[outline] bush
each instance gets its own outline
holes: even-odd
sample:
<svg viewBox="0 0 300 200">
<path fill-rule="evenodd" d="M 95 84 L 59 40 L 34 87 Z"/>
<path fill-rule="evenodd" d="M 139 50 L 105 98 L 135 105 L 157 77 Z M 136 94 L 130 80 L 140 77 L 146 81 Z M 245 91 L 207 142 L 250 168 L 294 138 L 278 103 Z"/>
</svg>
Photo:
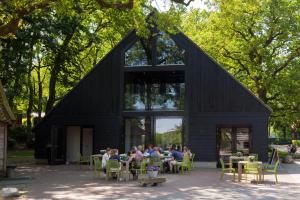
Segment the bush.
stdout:
<svg viewBox="0 0 300 200">
<path fill-rule="evenodd" d="M 296 147 L 300 147 L 300 140 L 292 140 L 292 144 L 296 146 Z"/>
<path fill-rule="evenodd" d="M 25 127 L 23 126 L 18 126 L 14 128 L 9 130 L 8 136 L 13 139 L 18 143 L 23 143 L 23 144 L 27 142 L 27 131 Z"/>
<path fill-rule="evenodd" d="M 8 149 L 14 149 L 16 145 L 16 143 L 17 143 L 15 139 L 8 137 L 7 140 L 7 145 Z"/>
<path fill-rule="evenodd" d="M 279 157 L 283 159 L 290 154 L 287 152 L 282 151 L 278 151 L 278 153 Z"/>
<path fill-rule="evenodd" d="M 293 143 L 292 142 L 292 140 L 291 139 L 277 138 L 276 139 L 274 142 L 274 144 L 281 145 L 285 145 Z"/>
<path fill-rule="evenodd" d="M 27 148 L 32 149 L 34 148 L 34 138 L 31 137 L 26 143 Z"/>
</svg>

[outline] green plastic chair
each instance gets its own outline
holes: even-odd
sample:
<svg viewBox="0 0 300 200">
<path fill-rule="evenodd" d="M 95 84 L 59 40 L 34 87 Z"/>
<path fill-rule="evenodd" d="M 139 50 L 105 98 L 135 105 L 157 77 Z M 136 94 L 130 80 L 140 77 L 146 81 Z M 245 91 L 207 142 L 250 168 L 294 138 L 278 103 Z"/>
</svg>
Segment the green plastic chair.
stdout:
<svg viewBox="0 0 300 200">
<path fill-rule="evenodd" d="M 150 158 L 149 165 L 151 166 L 155 166 L 159 167 L 159 172 L 162 173 L 163 171 L 163 163 L 160 158 L 159 156 L 151 156 Z"/>
<path fill-rule="evenodd" d="M 130 170 L 135 171 L 135 173 L 138 177 L 139 174 L 146 174 L 146 171 L 147 161 L 148 160 L 144 159 L 140 162 L 140 166 L 139 167 L 135 165 L 132 166 Z"/>
<path fill-rule="evenodd" d="M 176 162 L 175 167 L 176 165 L 177 169 L 178 171 L 180 166 L 181 168 L 181 174 L 183 174 L 185 170 L 189 172 L 191 168 L 191 164 L 189 156 L 187 156 L 187 155 L 183 157 L 183 161 L 181 162 Z"/>
<path fill-rule="evenodd" d="M 264 179 L 264 174 L 267 173 L 274 173 L 276 181 L 276 185 L 278 183 L 277 172 L 277 170 L 279 166 L 279 159 L 278 159 L 275 164 L 276 165 L 267 165 L 263 170 L 263 181 Z"/>
<path fill-rule="evenodd" d="M 108 160 L 106 166 L 106 179 L 107 181 L 109 177 L 113 177 L 110 175 L 115 174 L 116 174 L 117 178 L 117 182 L 119 180 L 121 173 L 121 164 L 117 161 L 119 160 Z"/>
<path fill-rule="evenodd" d="M 81 169 L 81 164 L 88 164 L 90 162 L 89 159 L 89 158 L 84 157 L 80 154 L 82 153 L 77 153 L 76 158 L 76 162 L 80 167 Z"/>
<path fill-rule="evenodd" d="M 244 169 L 244 171 L 246 175 L 246 179 L 247 181 L 247 176 L 248 174 L 252 174 L 255 175 L 256 181 L 257 181 L 256 184 L 258 181 L 259 171 L 258 164 L 255 160 L 254 162 L 247 162 L 245 166 L 247 166 Z"/>
<path fill-rule="evenodd" d="M 232 163 L 230 163 L 228 168 L 225 168 L 225 166 L 224 162 L 222 158 L 220 158 L 221 169 L 220 180 L 223 180 L 224 175 L 226 172 L 233 173 L 233 180 L 235 180 L 235 177 L 236 169 L 232 168 Z"/>
<path fill-rule="evenodd" d="M 190 164 L 191 163 L 190 168 L 191 169 L 189 170 L 194 169 L 194 162 L 195 154 L 192 154 L 191 160 Z"/>
<path fill-rule="evenodd" d="M 99 157 L 93 157 L 94 169 L 94 177 L 99 176 L 102 169 L 102 163 Z"/>
</svg>

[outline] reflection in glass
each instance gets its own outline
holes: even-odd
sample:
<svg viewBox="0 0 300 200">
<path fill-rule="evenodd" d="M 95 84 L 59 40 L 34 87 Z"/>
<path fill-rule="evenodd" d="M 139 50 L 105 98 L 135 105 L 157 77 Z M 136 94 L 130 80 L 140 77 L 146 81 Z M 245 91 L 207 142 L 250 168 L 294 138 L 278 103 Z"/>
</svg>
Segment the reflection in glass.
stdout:
<svg viewBox="0 0 300 200">
<path fill-rule="evenodd" d="M 158 36 L 157 43 L 157 65 L 174 64 L 184 64 L 183 59 L 184 61 L 184 50 L 179 48 L 171 37 L 167 34 L 163 32 L 160 32 Z"/>
<path fill-rule="evenodd" d="M 146 110 L 146 94 L 145 85 L 136 83 L 137 84 L 126 84 L 125 87 L 124 104 L 125 102 L 125 110 Z"/>
<path fill-rule="evenodd" d="M 151 49 L 148 49 L 152 47 L 147 47 L 146 43 L 144 41 L 140 40 L 138 40 L 134 45 L 125 52 L 125 66 L 138 66 L 149 65 L 151 60 Z"/>
<path fill-rule="evenodd" d="M 170 117 L 168 118 L 156 118 L 155 123 L 155 145 L 161 147 L 165 149 L 165 148 L 170 145 L 177 145 L 181 147 L 182 147 L 182 132 L 183 134 L 182 125 L 182 118 L 178 117 Z"/>
<path fill-rule="evenodd" d="M 232 152 L 232 129 L 230 128 L 221 128 L 218 136 L 219 148 L 219 155 L 222 156 L 230 156 Z"/>
<path fill-rule="evenodd" d="M 146 140 L 147 133 L 145 123 L 145 118 L 133 118 L 131 119 L 126 119 L 125 122 L 125 152 L 126 152 L 130 151 L 133 146 L 135 146 L 142 145 L 144 149 Z"/>
<path fill-rule="evenodd" d="M 237 128 L 236 133 L 236 143 L 237 141 L 236 148 L 237 152 L 242 152 L 244 156 L 245 155 L 249 155 L 249 128 Z"/>
<path fill-rule="evenodd" d="M 125 86 L 125 110 L 184 110 L 184 106 L 185 84 L 183 83 L 152 83 L 154 84 L 148 83 L 127 83 Z"/>
<path fill-rule="evenodd" d="M 183 110 L 184 95 L 185 84 L 183 83 L 162 83 L 158 84 L 152 84 L 151 87 L 151 101 L 150 106 L 152 110 Z"/>
</svg>

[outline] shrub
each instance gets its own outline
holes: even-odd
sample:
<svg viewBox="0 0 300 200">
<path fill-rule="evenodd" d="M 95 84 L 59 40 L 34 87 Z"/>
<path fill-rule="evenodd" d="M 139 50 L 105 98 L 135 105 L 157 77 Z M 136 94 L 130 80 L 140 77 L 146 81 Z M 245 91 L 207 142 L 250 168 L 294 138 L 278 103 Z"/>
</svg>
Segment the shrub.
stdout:
<svg viewBox="0 0 300 200">
<path fill-rule="evenodd" d="M 289 153 L 284 151 L 278 151 L 278 154 L 280 158 L 286 158 L 284 157 L 288 156 Z"/>
<path fill-rule="evenodd" d="M 276 141 L 275 139 L 274 144 L 281 145 L 291 144 L 292 143 L 291 139 L 280 138 L 276 138 Z"/>
<path fill-rule="evenodd" d="M 292 140 L 292 144 L 298 147 L 300 147 L 300 140 Z"/>
<path fill-rule="evenodd" d="M 14 128 L 9 130 L 8 136 L 13 139 L 18 143 L 23 143 L 23 144 L 27 142 L 27 131 L 25 127 L 23 126 L 18 126 Z"/>
<path fill-rule="evenodd" d="M 8 149 L 14 149 L 16 145 L 17 141 L 16 143 L 16 140 L 10 137 L 8 137 L 7 140 L 7 145 Z"/>
</svg>

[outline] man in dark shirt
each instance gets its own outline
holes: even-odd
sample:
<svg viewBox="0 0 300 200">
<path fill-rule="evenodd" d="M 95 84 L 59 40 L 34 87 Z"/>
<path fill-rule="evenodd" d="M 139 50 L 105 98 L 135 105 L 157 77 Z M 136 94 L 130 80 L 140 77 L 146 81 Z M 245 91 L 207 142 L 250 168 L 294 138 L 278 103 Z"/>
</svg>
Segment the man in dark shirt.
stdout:
<svg viewBox="0 0 300 200">
<path fill-rule="evenodd" d="M 183 156 L 182 152 L 181 152 L 177 150 L 176 150 L 175 146 L 172 146 L 171 154 L 172 158 L 169 162 L 170 171 L 171 170 L 173 170 L 173 166 L 178 162 L 181 162 L 183 160 Z"/>
<path fill-rule="evenodd" d="M 171 153 L 171 155 L 174 159 L 175 160 L 179 162 L 180 162 L 183 160 L 183 156 L 182 153 L 176 150 L 173 150 Z"/>
</svg>

